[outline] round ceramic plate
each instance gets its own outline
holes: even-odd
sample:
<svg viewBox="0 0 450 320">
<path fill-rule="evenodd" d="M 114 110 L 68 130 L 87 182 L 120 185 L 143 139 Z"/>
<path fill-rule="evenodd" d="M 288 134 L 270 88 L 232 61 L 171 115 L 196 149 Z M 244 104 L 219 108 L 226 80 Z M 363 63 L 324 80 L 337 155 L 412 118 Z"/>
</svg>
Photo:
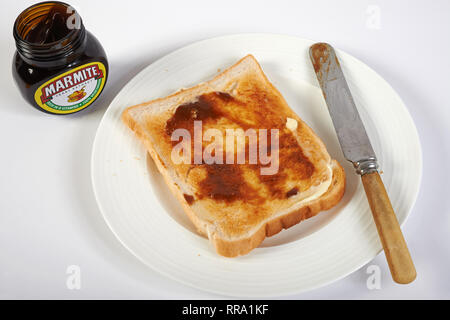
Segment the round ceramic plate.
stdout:
<svg viewBox="0 0 450 320">
<path fill-rule="evenodd" d="M 242 297 L 272 297 L 302 292 L 331 283 L 357 270 L 376 256 L 382 249 L 360 180 L 349 163 L 344 159 L 325 103 L 317 82 L 308 54 L 311 41 L 289 36 L 258 34 L 246 34 L 221 37 L 198 42 L 180 49 L 151 64 L 127 84 L 113 101 L 103 117 L 94 142 L 92 158 L 92 178 L 95 195 L 101 211 L 108 225 L 123 245 L 145 264 L 168 277 L 197 288 L 224 295 Z M 244 256 L 230 259 L 217 255 L 208 240 L 198 235 L 178 203 L 169 191 L 144 147 L 119 118 L 126 107 L 168 95 L 183 87 L 189 87 L 211 78 L 249 53 L 254 55 L 271 81 L 283 95 L 291 107 L 317 134 L 324 142 L 330 154 L 343 165 L 347 174 L 347 188 L 343 200 L 334 208 L 265 240 L 260 247 Z M 378 74 L 360 61 L 337 49 L 337 54 L 359 111 L 380 163 L 384 181 L 400 223 L 405 221 L 415 201 L 419 188 L 422 166 L 421 150 L 416 129 L 408 112 L 398 95 Z"/>
</svg>

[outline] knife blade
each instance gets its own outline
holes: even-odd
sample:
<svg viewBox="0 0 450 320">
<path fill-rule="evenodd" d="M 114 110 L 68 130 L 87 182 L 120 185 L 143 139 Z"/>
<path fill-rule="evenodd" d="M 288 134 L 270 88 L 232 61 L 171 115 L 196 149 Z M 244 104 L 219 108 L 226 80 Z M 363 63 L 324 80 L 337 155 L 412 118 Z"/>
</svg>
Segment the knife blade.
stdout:
<svg viewBox="0 0 450 320">
<path fill-rule="evenodd" d="M 327 105 L 345 158 L 353 163 L 358 172 L 373 172 L 377 170 L 378 166 L 376 156 L 358 112 L 356 106 L 334 50 L 329 44 L 317 43 L 310 48 L 310 55 L 314 68 Z"/>
<path fill-rule="evenodd" d="M 328 43 L 316 43 L 310 47 L 310 57 L 320 86 L 323 94 L 345 158 L 353 163 L 357 174 L 361 175 L 364 188 L 385 253 L 393 279 L 398 283 L 406 284 L 412 282 L 416 277 L 416 271 L 397 219 L 384 185 L 378 172 L 378 166 L 377 159 L 341 68 L 339 61 L 333 48 Z"/>
</svg>

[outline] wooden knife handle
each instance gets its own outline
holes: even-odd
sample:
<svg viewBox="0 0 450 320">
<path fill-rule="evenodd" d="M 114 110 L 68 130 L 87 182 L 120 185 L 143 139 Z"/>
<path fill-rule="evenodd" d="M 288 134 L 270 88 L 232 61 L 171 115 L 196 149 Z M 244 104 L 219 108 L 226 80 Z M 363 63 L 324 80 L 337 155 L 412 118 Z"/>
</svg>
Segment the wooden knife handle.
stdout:
<svg viewBox="0 0 450 320">
<path fill-rule="evenodd" d="M 362 175 L 362 181 L 383 247 L 391 273 L 393 280 L 398 283 L 405 284 L 412 282 L 416 277 L 416 271 L 397 219 L 384 185 L 378 172 Z"/>
</svg>

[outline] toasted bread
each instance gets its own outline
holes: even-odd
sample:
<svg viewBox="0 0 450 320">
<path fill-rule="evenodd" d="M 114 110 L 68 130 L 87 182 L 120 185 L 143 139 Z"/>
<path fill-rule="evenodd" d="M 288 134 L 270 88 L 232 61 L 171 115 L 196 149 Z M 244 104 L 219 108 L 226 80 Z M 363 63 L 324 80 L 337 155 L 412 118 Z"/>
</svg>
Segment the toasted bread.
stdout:
<svg viewBox="0 0 450 320">
<path fill-rule="evenodd" d="M 320 138 L 292 111 L 280 93 L 268 80 L 253 55 L 248 55 L 210 81 L 177 92 L 169 96 L 127 108 L 122 115 L 123 121 L 145 145 L 170 189 L 181 203 L 186 213 L 201 234 L 207 236 L 219 254 L 228 257 L 246 254 L 259 245 L 266 236 L 271 236 L 337 204 L 343 196 L 345 185 L 345 172 L 336 160 L 332 160 Z M 173 150 L 177 141 L 173 141 L 173 134 L 176 129 L 183 129 L 191 135 L 195 135 L 194 121 L 202 121 L 201 133 L 214 129 L 225 136 L 227 129 L 259 129 L 276 130 L 278 139 L 277 146 L 269 139 L 268 146 L 272 148 L 270 155 L 277 155 L 277 172 L 270 174 L 262 174 L 263 164 L 252 162 L 249 157 L 251 145 L 263 141 L 259 135 L 255 141 L 248 137 L 238 143 L 215 145 L 214 156 L 222 151 L 222 163 L 208 163 L 204 159 L 199 162 L 192 161 L 198 154 L 202 155 L 208 143 L 202 142 L 200 149 L 196 149 L 193 141 L 186 144 L 191 152 L 183 155 L 183 162 L 173 160 Z M 241 153 L 244 153 L 244 162 L 237 163 Z M 233 159 L 234 163 L 225 163 L 225 159 Z"/>
</svg>

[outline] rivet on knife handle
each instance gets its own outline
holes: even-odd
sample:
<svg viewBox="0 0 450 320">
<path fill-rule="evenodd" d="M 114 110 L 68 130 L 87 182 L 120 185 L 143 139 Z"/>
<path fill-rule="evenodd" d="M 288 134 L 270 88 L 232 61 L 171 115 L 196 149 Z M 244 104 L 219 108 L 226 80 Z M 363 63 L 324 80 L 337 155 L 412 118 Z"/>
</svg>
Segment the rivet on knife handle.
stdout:
<svg viewBox="0 0 450 320">
<path fill-rule="evenodd" d="M 416 277 L 416 271 L 397 219 L 382 181 L 379 175 L 377 159 L 360 117 L 334 50 L 328 43 L 316 43 L 310 47 L 310 56 L 314 69 L 325 99 L 343 152 L 346 159 L 353 163 L 357 174 L 361 175 L 362 181 L 384 250 L 393 279 L 398 283 L 406 284 L 412 282 Z"/>
</svg>

